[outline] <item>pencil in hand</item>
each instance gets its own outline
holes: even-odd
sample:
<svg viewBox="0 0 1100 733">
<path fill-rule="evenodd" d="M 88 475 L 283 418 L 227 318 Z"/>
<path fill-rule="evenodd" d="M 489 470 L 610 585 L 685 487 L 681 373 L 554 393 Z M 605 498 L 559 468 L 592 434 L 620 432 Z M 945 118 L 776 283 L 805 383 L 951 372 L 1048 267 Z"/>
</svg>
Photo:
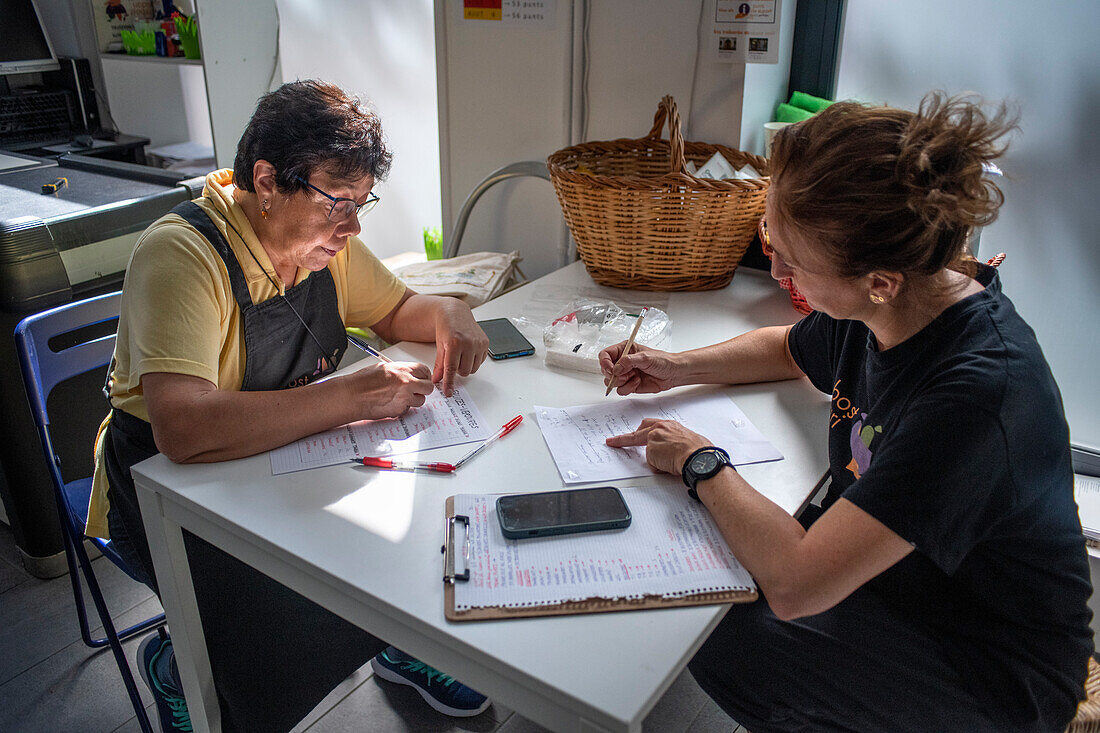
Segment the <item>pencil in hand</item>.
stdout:
<svg viewBox="0 0 1100 733">
<path fill-rule="evenodd" d="M 642 322 L 648 311 L 648 306 L 642 308 L 632 331 L 622 353 L 613 366 L 605 394 L 605 397 L 609 395 L 615 385 L 615 379 L 620 365 L 625 357 L 630 351 L 634 344 Z"/>
</svg>

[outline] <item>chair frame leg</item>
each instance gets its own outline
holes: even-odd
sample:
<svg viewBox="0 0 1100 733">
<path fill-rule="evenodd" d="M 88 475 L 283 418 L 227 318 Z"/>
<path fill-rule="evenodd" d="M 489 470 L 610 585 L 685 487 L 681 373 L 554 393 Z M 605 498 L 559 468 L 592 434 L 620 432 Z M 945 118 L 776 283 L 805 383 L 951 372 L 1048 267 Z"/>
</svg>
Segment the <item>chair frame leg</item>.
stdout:
<svg viewBox="0 0 1100 733">
<path fill-rule="evenodd" d="M 73 558 L 75 551 L 66 553 L 66 558 L 69 568 L 69 573 L 76 603 L 82 639 L 87 646 L 97 649 L 107 646 L 110 641 L 106 636 L 97 638 L 91 636 L 91 629 L 84 599 L 83 590 L 76 570 L 77 566 Z M 120 641 L 124 641 L 143 632 L 160 626 L 166 623 L 165 615 L 161 613 L 117 632 Z M 72 547 L 67 536 L 65 543 L 67 547 Z M 89 593 L 92 584 L 92 580 L 86 580 L 89 584 Z M 81 551 L 86 557 L 86 552 L 82 546 Z M 82 574 L 87 578 L 89 573 Z M 96 592 L 98 592 L 98 584 L 96 584 Z"/>
<path fill-rule="evenodd" d="M 100 588 L 91 567 L 91 562 L 82 544 L 75 543 L 66 532 L 63 537 L 83 640 L 87 646 L 97 649 L 110 646 L 140 727 L 143 733 L 154 733 L 125 654 L 121 641 L 145 630 L 163 624 L 165 620 L 163 613 L 128 628 L 120 634 L 116 630 Z M 105 637 L 97 639 L 91 636 L 81 583 L 76 571 L 77 562 L 104 628 Z"/>
</svg>

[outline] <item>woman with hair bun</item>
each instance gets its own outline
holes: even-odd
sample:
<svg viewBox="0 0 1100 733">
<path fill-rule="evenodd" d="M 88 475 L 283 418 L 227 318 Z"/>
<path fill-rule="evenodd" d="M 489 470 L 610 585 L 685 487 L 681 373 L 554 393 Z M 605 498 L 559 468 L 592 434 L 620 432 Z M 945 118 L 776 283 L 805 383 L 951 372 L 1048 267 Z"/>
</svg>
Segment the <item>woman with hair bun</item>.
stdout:
<svg viewBox="0 0 1100 733">
<path fill-rule="evenodd" d="M 779 133 L 773 144 L 765 233 L 775 279 L 789 277 L 816 311 L 794 326 L 763 328 L 703 349 L 673 354 L 641 347 L 619 360 L 623 343 L 600 354 L 605 378 L 623 394 L 655 392 L 686 384 L 757 382 L 806 377 L 832 399 L 828 429 L 831 484 L 821 509 L 797 521 L 752 488 L 707 439 L 672 421 L 644 420 L 636 431 L 607 439 L 613 446 L 645 446 L 651 466 L 683 477 L 691 495 L 706 505 L 734 553 L 755 578 L 763 599 L 732 608 L 689 665 L 696 679 L 728 714 L 754 732 L 796 730 L 1062 731 L 1081 700 L 1092 643 L 1089 568 L 1074 501 L 1068 432 L 1060 394 L 1032 330 L 1016 312 L 993 269 L 971 258 L 967 244 L 973 228 L 993 222 L 1004 195 L 982 171 L 1006 149 L 1001 141 L 1015 126 L 1003 106 L 991 112 L 978 101 L 932 93 L 915 112 L 843 102 Z"/>
</svg>

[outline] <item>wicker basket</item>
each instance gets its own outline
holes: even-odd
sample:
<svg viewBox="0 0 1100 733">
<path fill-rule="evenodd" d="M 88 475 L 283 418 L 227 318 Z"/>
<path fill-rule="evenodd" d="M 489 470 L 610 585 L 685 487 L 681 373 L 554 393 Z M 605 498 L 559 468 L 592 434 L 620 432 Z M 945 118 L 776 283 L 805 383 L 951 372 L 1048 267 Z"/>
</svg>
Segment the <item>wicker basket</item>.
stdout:
<svg viewBox="0 0 1100 733">
<path fill-rule="evenodd" d="M 579 255 L 594 281 L 616 287 L 658 291 L 719 289 L 729 283 L 763 213 L 769 179 L 735 180 L 698 179 L 684 171 L 687 159 L 701 166 L 718 150 L 735 169 L 749 163 L 764 176 L 768 174 L 767 159 L 720 145 L 683 141 L 677 107 L 671 95 L 661 99 L 650 133 L 644 138 L 585 143 L 561 150 L 548 157 L 547 165 L 567 223 L 576 242 Z M 659 138 L 666 119 L 669 125 L 670 140 Z"/>
</svg>

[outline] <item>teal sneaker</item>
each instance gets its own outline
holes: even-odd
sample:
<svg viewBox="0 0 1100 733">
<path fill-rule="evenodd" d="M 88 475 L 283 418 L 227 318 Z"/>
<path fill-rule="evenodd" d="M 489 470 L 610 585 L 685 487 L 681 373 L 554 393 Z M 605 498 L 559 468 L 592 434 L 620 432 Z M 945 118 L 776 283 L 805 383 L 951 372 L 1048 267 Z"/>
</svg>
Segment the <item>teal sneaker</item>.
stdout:
<svg viewBox="0 0 1100 733">
<path fill-rule="evenodd" d="M 432 708 L 444 714 L 455 717 L 471 717 L 483 712 L 490 706 L 490 700 L 485 696 L 462 684 L 452 677 L 413 658 L 391 646 L 372 659 L 371 666 L 377 676 L 387 681 L 413 687 Z"/>
<path fill-rule="evenodd" d="M 138 649 L 137 656 L 138 665 L 142 676 L 152 693 L 155 700 L 162 731 L 166 733 L 191 733 L 193 729 L 187 706 L 178 677 L 171 640 L 162 626 L 156 634 L 150 634 L 143 640 Z"/>
</svg>

